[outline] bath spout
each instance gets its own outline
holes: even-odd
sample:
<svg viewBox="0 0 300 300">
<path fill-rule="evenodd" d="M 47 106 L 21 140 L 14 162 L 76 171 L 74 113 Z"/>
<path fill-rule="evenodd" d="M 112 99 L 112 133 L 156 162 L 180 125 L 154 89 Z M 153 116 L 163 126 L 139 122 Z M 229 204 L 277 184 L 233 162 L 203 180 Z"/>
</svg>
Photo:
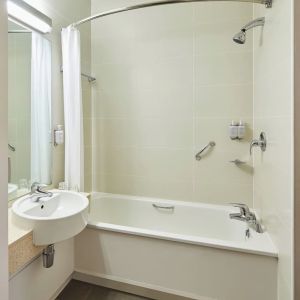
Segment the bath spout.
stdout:
<svg viewBox="0 0 300 300">
<path fill-rule="evenodd" d="M 240 209 L 240 213 L 232 213 L 229 215 L 230 219 L 246 222 L 250 228 L 254 229 L 255 231 L 259 233 L 263 233 L 264 232 L 262 227 L 260 223 L 257 219 L 255 213 L 251 212 L 247 205 L 238 203 L 235 203 L 231 204 L 235 207 L 237 207 Z"/>
</svg>

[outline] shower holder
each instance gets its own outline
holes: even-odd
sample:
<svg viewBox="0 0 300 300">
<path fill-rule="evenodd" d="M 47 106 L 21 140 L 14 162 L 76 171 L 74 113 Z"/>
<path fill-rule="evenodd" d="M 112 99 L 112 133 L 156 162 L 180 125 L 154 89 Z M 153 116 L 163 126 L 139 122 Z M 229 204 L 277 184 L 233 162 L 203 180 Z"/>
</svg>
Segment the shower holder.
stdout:
<svg viewBox="0 0 300 300">
<path fill-rule="evenodd" d="M 266 8 L 272 8 L 272 0 L 266 0 L 265 3 Z"/>
</svg>

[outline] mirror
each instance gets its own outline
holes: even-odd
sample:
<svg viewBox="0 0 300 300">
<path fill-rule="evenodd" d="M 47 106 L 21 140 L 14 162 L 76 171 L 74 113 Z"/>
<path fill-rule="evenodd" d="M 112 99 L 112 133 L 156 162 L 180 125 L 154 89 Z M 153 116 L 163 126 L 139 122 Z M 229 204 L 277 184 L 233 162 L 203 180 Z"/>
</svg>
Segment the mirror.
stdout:
<svg viewBox="0 0 300 300">
<path fill-rule="evenodd" d="M 37 182 L 49 185 L 51 184 L 52 149 L 51 145 L 52 141 L 51 136 L 51 43 L 42 35 L 17 24 L 9 20 L 8 25 L 8 133 L 8 199 L 10 200 L 21 196 L 29 192 L 32 183 Z"/>
</svg>

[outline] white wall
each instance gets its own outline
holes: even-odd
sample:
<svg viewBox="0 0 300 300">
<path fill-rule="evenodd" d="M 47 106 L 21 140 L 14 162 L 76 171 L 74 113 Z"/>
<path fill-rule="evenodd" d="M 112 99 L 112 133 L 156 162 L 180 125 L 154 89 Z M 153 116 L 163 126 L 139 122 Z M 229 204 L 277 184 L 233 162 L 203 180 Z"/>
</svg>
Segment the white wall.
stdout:
<svg viewBox="0 0 300 300">
<path fill-rule="evenodd" d="M 293 78 L 293 0 L 274 1 L 273 9 L 265 9 L 255 4 L 254 17 L 266 16 L 266 24 L 263 31 L 255 30 L 254 47 L 254 137 L 258 137 L 261 131 L 265 131 L 268 139 L 268 144 L 266 152 L 262 154 L 259 149 L 255 150 L 254 197 L 254 207 L 260 210 L 265 225 L 279 251 L 278 291 L 280 300 L 289 300 L 293 299 L 293 210 Z"/>
<path fill-rule="evenodd" d="M 48 269 L 43 268 L 42 260 L 41 256 L 12 278 L 9 283 L 9 300 L 50 300 L 56 292 L 63 285 L 73 272 L 74 266 L 74 250 L 73 239 L 69 240 L 55 245 L 55 256 L 54 265 Z"/>
<path fill-rule="evenodd" d="M 7 195 L 7 119 L 7 27 L 6 4 L 6 0 L 0 0 L 0 71 L 1 69 L 0 76 L 0 166 L 1 164 L 0 173 L 0 244 L 0 283 L 1 299 L 5 300 L 8 299 L 8 239 L 7 220 L 8 216 Z"/>
<path fill-rule="evenodd" d="M 98 80 L 93 86 L 93 110 L 92 119 L 93 139 L 90 144 L 93 148 L 93 167 L 89 172 L 93 178 L 93 190 L 97 191 L 214 203 L 244 202 L 252 206 L 252 163 L 249 159 L 248 145 L 252 137 L 252 42 L 250 37 L 246 45 L 242 46 L 233 43 L 232 37 L 245 23 L 252 19 L 252 4 L 242 3 L 220 3 L 185 4 L 151 8 L 120 14 L 92 22 L 92 71 Z M 239 120 L 241 118 L 248 123 L 247 137 L 243 142 L 230 141 L 228 134 L 228 129 L 231 119 Z M 139 1 L 126 1 L 92 0 L 92 14 L 116 7 L 129 5 Z M 213 151 L 199 162 L 193 156 L 212 139 L 217 145 Z M 228 161 L 238 159 L 249 161 L 249 166 L 240 169 Z"/>
</svg>

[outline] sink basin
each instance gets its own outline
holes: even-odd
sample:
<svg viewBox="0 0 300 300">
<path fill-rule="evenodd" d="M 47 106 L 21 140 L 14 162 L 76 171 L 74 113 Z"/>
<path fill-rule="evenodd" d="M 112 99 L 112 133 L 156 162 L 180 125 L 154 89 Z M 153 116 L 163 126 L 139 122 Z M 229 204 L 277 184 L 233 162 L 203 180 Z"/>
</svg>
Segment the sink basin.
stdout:
<svg viewBox="0 0 300 300">
<path fill-rule="evenodd" d="M 47 245 L 59 242 L 70 238 L 76 235 L 86 227 L 88 218 L 88 206 L 89 202 L 87 198 L 79 193 L 70 191 L 52 190 L 53 196 L 43 198 L 38 202 L 33 202 L 29 195 L 21 198 L 14 203 L 12 207 L 13 217 L 13 222 L 18 226 L 24 229 L 33 229 L 33 241 L 35 245 Z"/>
</svg>

